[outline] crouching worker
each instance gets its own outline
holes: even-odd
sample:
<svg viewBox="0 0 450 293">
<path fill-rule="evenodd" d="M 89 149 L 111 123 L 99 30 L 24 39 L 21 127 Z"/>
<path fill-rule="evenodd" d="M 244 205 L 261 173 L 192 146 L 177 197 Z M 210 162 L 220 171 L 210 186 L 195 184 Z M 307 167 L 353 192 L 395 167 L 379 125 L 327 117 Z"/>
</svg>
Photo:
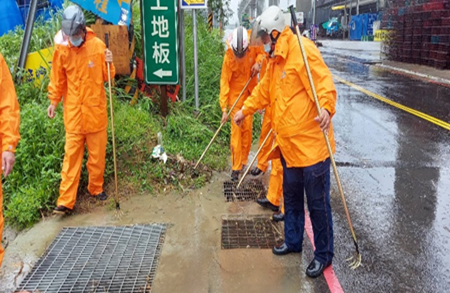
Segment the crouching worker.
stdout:
<svg viewBox="0 0 450 293">
<path fill-rule="evenodd" d="M 0 53 L 0 145 L 2 149 L 2 171 L 5 178 L 9 175 L 12 170 L 15 160 L 15 156 L 14 152 L 20 138 L 19 131 L 20 118 L 19 113 L 19 107 L 13 81 L 8 67 L 2 55 Z M 3 212 L 2 213 L 3 205 L 3 197 L 1 184 L 0 180 L 0 268 L 4 255 L 4 250 L 1 244 L 2 234 L 4 225 Z"/>
<path fill-rule="evenodd" d="M 262 52 L 257 48 L 249 48 L 249 38 L 247 30 L 243 27 L 239 27 L 234 30 L 231 38 L 229 41 L 229 47 L 224 58 L 221 77 L 220 94 L 220 106 L 223 113 L 221 123 L 226 122 L 228 118 L 227 112 L 232 106 L 252 76 L 251 81 L 230 115 L 233 117 L 242 106 L 244 102 L 251 93 L 257 82 L 257 74 L 260 69 L 260 65 L 257 61 L 263 58 Z M 241 128 L 232 123 L 231 128 L 231 136 L 230 141 L 232 168 L 231 180 L 237 181 L 241 170 L 247 163 L 252 141 L 252 130 L 253 118 L 250 116 L 243 121 Z"/>
<path fill-rule="evenodd" d="M 61 175 L 62 179 L 60 187 L 60 193 L 54 213 L 61 214 L 69 213 L 74 207 L 77 194 L 85 145 L 87 146 L 88 156 L 87 168 L 89 173 L 89 179 L 88 190 L 91 195 L 101 200 L 106 200 L 107 196 L 103 190 L 107 134 L 107 100 L 104 88 L 104 82 L 108 80 L 107 62 L 111 64 L 111 77 L 115 76 L 112 54 L 101 40 L 95 36 L 94 32 L 86 27 L 85 17 L 81 9 L 74 4 L 64 9 L 61 26 L 63 35 L 68 36 L 69 41 L 67 45 L 57 43 L 54 52 L 48 96 L 51 102 L 47 112 L 50 119 L 55 118 L 55 109 L 63 96 L 64 123 L 66 132 L 65 153 Z"/>
</svg>

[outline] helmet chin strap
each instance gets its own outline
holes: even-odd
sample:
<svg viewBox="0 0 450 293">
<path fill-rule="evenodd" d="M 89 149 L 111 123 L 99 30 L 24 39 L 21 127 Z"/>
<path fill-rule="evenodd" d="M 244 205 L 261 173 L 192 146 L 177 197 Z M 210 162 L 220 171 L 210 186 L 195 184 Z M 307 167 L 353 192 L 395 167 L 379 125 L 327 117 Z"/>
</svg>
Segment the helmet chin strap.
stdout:
<svg viewBox="0 0 450 293">
<path fill-rule="evenodd" d="M 269 56 L 273 56 L 274 49 L 277 41 L 279 37 L 281 34 L 282 33 L 278 33 L 276 37 L 273 37 L 273 36 L 272 32 L 270 35 L 271 43 L 273 46 L 273 50 L 272 47 L 269 53 Z"/>
</svg>

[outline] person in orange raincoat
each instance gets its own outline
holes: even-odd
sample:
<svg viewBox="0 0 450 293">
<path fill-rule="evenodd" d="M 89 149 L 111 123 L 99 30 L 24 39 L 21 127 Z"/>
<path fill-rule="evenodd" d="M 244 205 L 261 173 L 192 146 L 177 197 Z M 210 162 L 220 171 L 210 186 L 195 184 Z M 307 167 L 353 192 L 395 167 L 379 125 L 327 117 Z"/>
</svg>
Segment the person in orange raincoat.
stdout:
<svg viewBox="0 0 450 293">
<path fill-rule="evenodd" d="M 269 158 L 279 157 L 283 166 L 283 191 L 285 214 L 285 240 L 283 244 L 273 248 L 273 254 L 280 255 L 302 251 L 305 218 L 304 205 L 304 193 L 306 193 L 308 208 L 313 228 L 315 249 L 314 256 L 306 271 L 307 276 L 314 278 L 322 274 L 323 270 L 331 264 L 334 253 L 333 244 L 333 227 L 330 202 L 330 159 L 322 131 L 328 135 L 333 152 L 335 147 L 331 118 L 335 113 L 336 92 L 331 73 L 325 64 L 315 44 L 310 40 L 303 38 L 305 49 L 321 109 L 319 116 L 317 112 L 297 37 L 284 22 L 283 12 L 276 6 L 270 6 L 255 22 L 254 29 L 266 45 L 270 44 L 271 48 L 269 65 L 265 76 L 245 102 L 241 110 L 236 113 L 234 120 L 236 124 L 241 125 L 246 116 L 250 116 L 256 111 L 270 104 L 272 108 L 272 126 L 276 139 Z"/>
<path fill-rule="evenodd" d="M 272 158 L 272 163 L 268 190 L 265 198 L 258 198 L 256 201 L 259 205 L 273 211 L 272 219 L 277 222 L 284 220 L 284 207 L 281 203 L 283 194 L 283 170 L 281 162 L 279 158 Z M 258 163 L 256 168 L 251 171 L 251 173 L 255 178 L 266 171 L 268 167 L 269 156 L 275 139 L 268 139 L 262 148 L 258 156 Z M 260 146 L 272 128 L 272 112 L 271 105 L 266 105 L 261 131 L 259 145 Z"/>
<path fill-rule="evenodd" d="M 2 55 L 0 53 L 0 144 L 2 148 L 2 169 L 5 179 L 11 172 L 15 162 L 15 150 L 20 138 L 19 129 L 20 119 L 19 106 L 12 78 L 8 67 Z M 3 211 L 3 195 L 0 180 L 0 268 L 4 255 L 4 249 L 1 245 L 2 234 L 4 225 Z"/>
<path fill-rule="evenodd" d="M 275 222 L 284 221 L 284 206 L 281 205 L 283 189 L 282 190 L 283 176 L 283 170 L 281 162 L 279 159 L 272 159 L 272 168 L 270 176 L 269 187 L 266 198 L 259 198 L 256 200 L 259 205 L 265 208 L 267 208 L 275 212 L 272 216 L 272 218 Z M 273 140 L 267 140 L 261 151 L 258 155 L 258 162 L 257 167 L 252 170 L 251 173 L 255 177 L 266 172 L 268 165 L 268 157 L 272 148 Z M 271 111 L 270 104 L 266 107 L 260 135 L 259 148 L 271 129 Z M 260 73 L 260 79 L 261 81 L 266 71 L 269 55 L 271 48 L 270 42 L 265 48 L 267 55 L 263 62 Z M 294 34 L 296 33 L 295 28 L 290 27 Z M 281 206 L 281 211 L 279 211 L 280 204 Z"/>
<path fill-rule="evenodd" d="M 249 80 L 251 79 L 250 83 L 238 102 L 231 114 L 233 116 L 241 108 L 243 103 L 250 94 L 257 83 L 256 75 L 259 71 L 262 56 L 259 48 L 249 48 L 249 39 L 247 30 L 242 27 L 238 27 L 233 32 L 230 39 L 228 40 L 229 46 L 224 58 L 221 77 L 220 95 L 219 102 L 223 113 L 221 123 L 226 122 L 228 118 L 227 113 L 228 109 L 232 107 L 241 92 Z M 232 168 L 231 179 L 234 181 L 238 180 L 240 171 L 247 162 L 252 142 L 252 126 L 253 120 L 251 116 L 244 120 L 242 127 L 238 127 L 233 123 L 231 127 L 231 137 L 230 141 Z"/>
<path fill-rule="evenodd" d="M 272 159 L 272 166 L 270 176 L 268 192 L 265 198 L 259 198 L 255 201 L 261 206 L 274 211 L 272 218 L 275 222 L 284 221 L 284 207 L 281 203 L 283 190 L 282 188 L 283 176 L 283 171 L 281 163 L 279 159 Z M 256 177 L 266 172 L 268 168 L 269 156 L 273 143 L 274 139 L 268 139 L 262 147 L 260 152 L 257 157 L 257 166 L 251 172 L 252 176 Z M 258 148 L 261 146 L 272 127 L 272 123 L 271 119 L 272 113 L 270 104 L 266 106 L 262 124 Z M 270 45 L 268 46 L 263 46 L 265 51 L 261 66 L 259 77 L 261 81 L 266 73 L 270 49 Z M 280 205 L 282 210 L 280 212 Z"/>
<path fill-rule="evenodd" d="M 76 199 L 85 145 L 87 145 L 88 155 L 87 167 L 89 174 L 89 181 L 88 190 L 91 195 L 101 200 L 106 200 L 107 196 L 103 189 L 107 136 L 107 101 L 103 83 L 108 80 L 108 75 L 106 62 L 111 63 L 111 77 L 115 76 L 115 68 L 112 62 L 112 54 L 101 40 L 96 37 L 93 31 L 86 27 L 85 19 L 81 8 L 75 5 L 71 5 L 64 10 L 62 21 L 62 33 L 70 39 L 67 45 L 64 41 L 55 45 L 48 95 L 51 103 L 48 109 L 48 118 L 54 118 L 56 108 L 63 96 L 64 121 L 66 134 L 65 154 L 61 176 L 62 180 L 60 187 L 60 193 L 54 213 L 63 214 L 70 212 L 74 206 Z"/>
</svg>

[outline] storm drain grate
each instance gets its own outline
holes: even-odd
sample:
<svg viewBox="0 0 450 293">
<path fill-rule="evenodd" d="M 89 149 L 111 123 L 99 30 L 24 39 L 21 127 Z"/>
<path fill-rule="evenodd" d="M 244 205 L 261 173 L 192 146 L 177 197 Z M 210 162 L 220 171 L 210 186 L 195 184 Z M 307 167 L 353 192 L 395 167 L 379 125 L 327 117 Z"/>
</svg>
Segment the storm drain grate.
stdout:
<svg viewBox="0 0 450 293">
<path fill-rule="evenodd" d="M 261 180 L 247 180 L 249 181 L 244 181 L 241 185 L 239 189 L 236 188 L 238 183 L 239 182 L 225 181 L 223 186 L 224 194 L 227 202 L 242 201 L 254 201 L 258 198 L 262 198 L 266 196 L 266 191 L 264 186 Z"/>
<path fill-rule="evenodd" d="M 165 224 L 154 224 L 119 227 L 78 227 L 64 228 L 59 234 L 16 291 L 25 290 L 32 292 L 109 292 L 151 292 L 151 286 L 155 276 L 158 261 L 164 240 L 166 228 Z"/>
<path fill-rule="evenodd" d="M 282 229 L 279 224 L 270 220 L 268 215 L 258 215 L 251 218 L 222 218 L 222 232 L 221 237 L 222 249 L 256 248 L 263 249 L 272 249 L 276 244 L 280 244 L 282 241 Z"/>
</svg>

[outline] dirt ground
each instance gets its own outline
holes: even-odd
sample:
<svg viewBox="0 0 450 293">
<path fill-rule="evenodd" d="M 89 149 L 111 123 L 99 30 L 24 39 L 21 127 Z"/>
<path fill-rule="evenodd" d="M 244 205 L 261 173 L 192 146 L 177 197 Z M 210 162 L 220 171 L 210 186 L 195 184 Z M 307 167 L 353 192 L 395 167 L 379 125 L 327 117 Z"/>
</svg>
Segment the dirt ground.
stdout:
<svg viewBox="0 0 450 293">
<path fill-rule="evenodd" d="M 107 205 L 97 207 L 90 213 L 75 214 L 65 217 L 50 217 L 42 221 L 29 230 L 21 233 L 9 244 L 2 267 L 0 292 L 10 292 L 18 285 L 63 227 L 74 226 L 126 225 L 144 223 L 165 223 L 169 225 L 158 266 L 157 273 L 152 288 L 152 292 L 267 292 L 271 291 L 288 292 L 310 292 L 319 286 L 328 291 L 324 280 L 318 281 L 309 280 L 304 276 L 304 272 L 312 255 L 312 248 L 308 242 L 306 252 L 300 255 L 281 257 L 274 256 L 270 249 L 239 249 L 225 250 L 221 249 L 221 219 L 229 215 L 238 215 L 242 216 L 266 214 L 269 218 L 272 212 L 261 209 L 255 202 L 236 202 L 226 203 L 223 194 L 223 182 L 229 179 L 229 173 L 214 173 L 212 182 L 203 188 L 187 194 L 173 192 L 156 196 L 144 194 L 133 196 L 120 204 L 125 216 L 121 219 L 114 218 L 114 211 Z M 267 173 L 263 180 L 267 183 L 268 178 Z"/>
</svg>

